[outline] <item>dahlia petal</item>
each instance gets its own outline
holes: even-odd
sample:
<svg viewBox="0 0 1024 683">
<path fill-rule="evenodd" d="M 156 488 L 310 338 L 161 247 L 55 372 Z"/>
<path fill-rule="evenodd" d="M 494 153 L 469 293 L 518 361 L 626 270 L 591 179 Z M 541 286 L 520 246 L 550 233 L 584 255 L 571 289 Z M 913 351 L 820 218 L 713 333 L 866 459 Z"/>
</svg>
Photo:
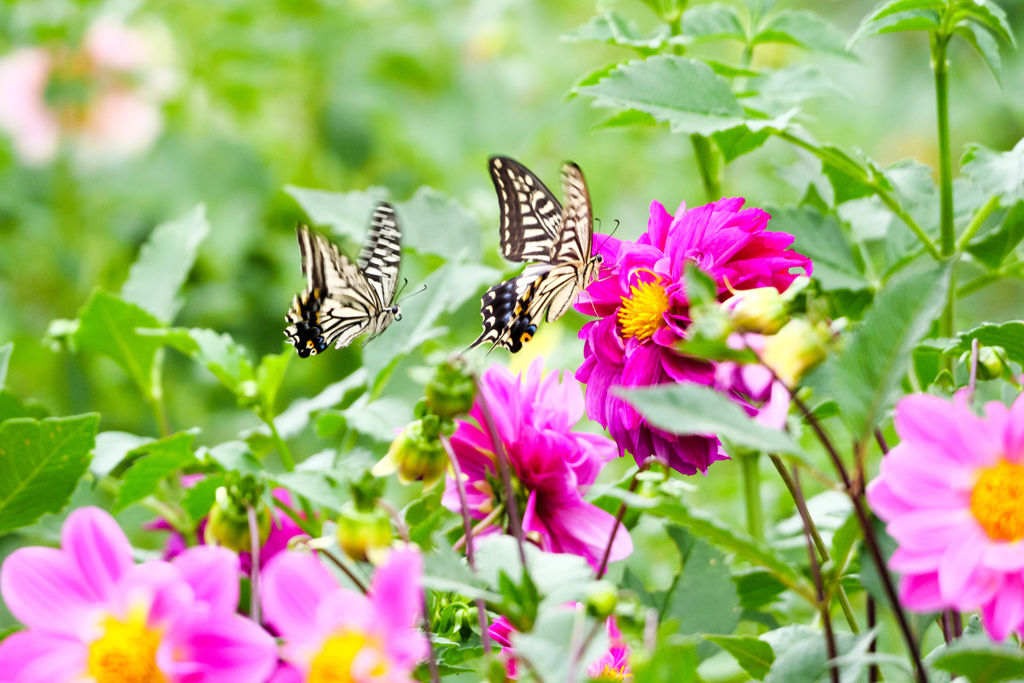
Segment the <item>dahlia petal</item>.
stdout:
<svg viewBox="0 0 1024 683">
<path fill-rule="evenodd" d="M 161 670 L 175 680 L 192 680 L 207 683 L 234 683 L 238 681 L 265 681 L 275 669 L 278 659 L 276 642 L 267 632 L 254 622 L 235 614 L 205 615 L 201 611 L 192 614 L 186 622 L 179 622 L 165 636 L 157 651 L 157 663 Z"/>
<path fill-rule="evenodd" d="M 900 516 L 912 512 L 915 508 L 893 492 L 889 481 L 883 477 L 877 477 L 868 484 L 866 491 L 867 500 L 873 512 L 884 521 L 890 522 Z"/>
<path fill-rule="evenodd" d="M 983 553 L 982 565 L 991 570 L 1013 573 L 1024 571 L 1024 541 L 1019 540 L 1012 542 L 994 542 L 987 545 Z"/>
<path fill-rule="evenodd" d="M 923 442 L 953 461 L 967 465 L 982 466 L 994 464 L 1003 451 L 1003 440 L 996 438 L 985 429 L 981 420 L 971 412 L 967 406 L 950 402 L 939 397 L 922 394 L 906 396 L 897 404 L 894 420 L 897 432 L 903 442 Z M 958 401 L 962 403 L 964 399 L 961 395 Z"/>
<path fill-rule="evenodd" d="M 1020 632 L 1024 623 L 1024 581 L 1018 573 L 1007 577 L 1000 590 L 982 609 L 982 621 L 988 633 L 997 641 L 1004 641 L 1012 632 Z"/>
<path fill-rule="evenodd" d="M 939 589 L 938 572 L 923 574 L 910 574 L 901 576 L 899 584 L 899 598 L 901 603 L 910 610 L 920 613 L 934 612 L 949 607 L 949 603 L 944 600 Z"/>
<path fill-rule="evenodd" d="M 1017 463 L 1024 461 L 1024 394 L 1021 394 L 1012 404 L 1003 437 L 1003 442 L 1007 459 Z"/>
<path fill-rule="evenodd" d="M 922 508 L 943 508 L 948 509 L 969 507 L 969 490 L 973 469 L 944 457 L 916 442 L 904 441 L 895 447 L 881 463 L 880 472 L 897 495 L 911 505 Z"/>
<path fill-rule="evenodd" d="M 1000 591 L 1007 577 L 1006 573 L 993 571 L 979 565 L 971 576 L 962 593 L 953 602 L 951 606 L 960 611 L 973 611 L 986 604 Z"/>
<path fill-rule="evenodd" d="M 78 639 L 41 631 L 29 630 L 15 633 L 4 639 L 0 645 L 0 679 L 17 683 L 70 683 L 81 680 L 88 668 L 88 647 Z"/>
<path fill-rule="evenodd" d="M 503 647 L 512 647 L 510 636 L 515 630 L 505 616 L 498 616 L 492 623 L 488 629 L 488 636 Z"/>
<path fill-rule="evenodd" d="M 948 545 L 941 558 L 938 569 L 940 592 L 948 602 L 955 603 L 963 594 L 976 569 L 980 566 L 982 554 L 988 541 L 987 535 L 981 529 L 974 529 L 971 533 L 965 534 L 958 539 L 956 543 Z"/>
<path fill-rule="evenodd" d="M 280 662 L 275 671 L 268 681 L 268 683 L 304 683 L 305 679 L 301 671 L 294 666 L 284 662 Z"/>
<path fill-rule="evenodd" d="M 285 638 L 294 642 L 314 642 L 319 635 L 316 625 L 317 606 L 324 597 L 338 588 L 337 582 L 313 555 L 292 551 L 287 551 L 272 559 L 262 573 L 262 603 L 266 620 Z"/>
<path fill-rule="evenodd" d="M 372 600 L 377 609 L 378 618 L 386 633 L 396 633 L 414 626 L 419 618 L 423 607 L 423 596 L 421 585 L 423 562 L 418 551 L 405 549 L 392 551 L 386 563 L 377 569 L 372 582 Z"/>
<path fill-rule="evenodd" d="M 13 551 L 0 568 L 0 591 L 8 609 L 23 624 L 29 627 L 76 637 L 89 623 L 91 614 L 99 607 L 95 601 L 94 592 L 85 582 L 78 566 L 70 555 L 55 549 L 39 547 L 26 547 Z"/>
<path fill-rule="evenodd" d="M 120 617 L 127 617 L 137 610 L 143 609 L 147 615 L 148 625 L 155 627 L 162 627 L 178 619 L 183 615 L 196 607 L 194 591 L 176 567 L 163 561 L 151 561 L 132 567 L 123 577 L 111 602 L 111 610 Z"/>
<path fill-rule="evenodd" d="M 659 249 L 664 249 L 669 230 L 672 223 L 672 217 L 660 202 L 652 201 L 649 210 L 649 215 L 647 235 L 651 244 Z M 685 212 L 685 203 L 680 206 L 680 210 Z"/>
<path fill-rule="evenodd" d="M 943 551 L 930 551 L 926 552 L 909 550 L 903 547 L 898 547 L 890 558 L 887 564 L 890 570 L 902 574 L 906 573 L 915 574 L 929 573 L 938 571 Z"/>
<path fill-rule="evenodd" d="M 239 559 L 238 554 L 226 548 L 215 546 L 196 546 L 185 551 L 171 563 L 180 571 L 185 581 L 191 586 L 197 599 L 208 603 L 213 613 L 233 613 L 237 606 L 239 594 L 238 574 L 239 570 Z"/>
<path fill-rule="evenodd" d="M 97 600 L 104 600 L 109 597 L 114 587 L 127 570 L 134 564 L 131 545 L 125 533 L 109 513 L 96 507 L 84 507 L 75 510 L 68 516 L 62 528 L 61 537 L 62 549 L 71 556 L 80 569 L 83 578 Z"/>
<path fill-rule="evenodd" d="M 579 498 L 575 499 L 558 506 L 557 510 L 551 510 L 546 524 L 551 532 L 552 551 L 578 555 L 586 559 L 595 569 L 599 565 L 613 529 L 616 525 L 614 516 Z M 633 546 L 628 530 L 619 525 L 609 556 L 610 563 L 622 559 L 632 554 Z"/>
<path fill-rule="evenodd" d="M 376 607 L 372 601 L 362 594 L 342 588 L 338 588 L 324 597 L 317 606 L 315 619 L 317 632 L 326 636 L 334 632 L 345 629 L 360 632 L 376 632 L 378 628 Z"/>
<path fill-rule="evenodd" d="M 960 541 L 962 537 L 970 535 L 977 524 L 969 510 L 935 510 L 918 510 L 898 517 L 889 523 L 887 528 L 890 535 L 901 545 L 917 550 L 933 550 L 954 545 Z"/>
</svg>

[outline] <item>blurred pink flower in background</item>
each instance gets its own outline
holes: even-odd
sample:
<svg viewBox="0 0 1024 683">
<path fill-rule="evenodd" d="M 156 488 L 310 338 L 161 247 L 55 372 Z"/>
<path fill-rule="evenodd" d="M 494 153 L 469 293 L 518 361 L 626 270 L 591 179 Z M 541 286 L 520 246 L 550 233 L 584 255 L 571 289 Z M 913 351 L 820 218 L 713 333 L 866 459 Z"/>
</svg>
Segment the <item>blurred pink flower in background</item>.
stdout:
<svg viewBox="0 0 1024 683">
<path fill-rule="evenodd" d="M 86 506 L 71 513 L 62 528 L 61 548 L 24 547 L 11 554 L 0 569 L 0 590 L 9 609 L 28 629 L 11 635 L 0 644 L 0 675 L 10 683 L 57 683 L 73 681 L 153 681 L 211 683 L 265 680 L 278 661 L 274 639 L 255 623 L 235 613 L 239 595 L 238 556 L 220 547 L 196 547 L 185 551 L 172 562 L 154 561 L 134 565 L 131 544 L 115 520 L 106 511 Z"/>
<path fill-rule="evenodd" d="M 153 145 L 161 132 L 163 123 L 159 104 L 172 92 L 173 80 L 158 41 L 109 17 L 102 17 L 90 24 L 79 50 L 68 46 L 19 48 L 0 59 L 0 129 L 11 138 L 17 155 L 27 165 L 44 165 L 57 157 L 62 139 L 71 142 L 75 152 L 87 163 L 122 159 L 143 153 Z"/>
<path fill-rule="evenodd" d="M 975 415 L 967 404 L 965 392 L 959 392 L 952 401 L 929 395 L 910 395 L 896 405 L 895 427 L 901 441 L 882 461 L 880 473 L 867 487 L 867 498 L 874 512 L 888 524 L 887 531 L 899 545 L 889 561 L 889 569 L 901 574 L 899 589 L 901 603 L 918 612 L 932 612 L 948 608 L 964 611 L 981 610 L 984 627 L 998 641 L 1015 632 L 1024 634 L 1024 396 L 1018 397 L 1010 409 L 998 401 L 985 404 L 985 418 Z"/>
<path fill-rule="evenodd" d="M 411 673 L 418 663 L 427 657 L 430 645 L 426 638 L 416 627 L 422 615 L 423 595 L 421 586 L 422 560 L 418 550 L 393 550 L 384 564 L 377 569 L 368 596 L 343 588 L 313 555 L 292 551 L 280 554 L 264 569 L 262 596 L 266 620 L 283 639 L 282 656 L 285 662 L 273 677 L 274 683 L 300 682 L 351 681 L 385 683 L 413 683 Z"/>
<path fill-rule="evenodd" d="M 594 681 L 630 681 L 634 679 L 629 664 L 631 649 L 624 641 L 614 615 L 607 618 L 605 624 L 610 647 L 599 658 L 587 667 L 587 677 Z M 492 622 L 487 634 L 497 643 L 502 646 L 501 653 L 505 660 L 506 671 L 509 677 L 515 679 L 517 675 L 515 652 L 511 638 L 516 631 L 506 617 L 500 616 Z"/>
</svg>

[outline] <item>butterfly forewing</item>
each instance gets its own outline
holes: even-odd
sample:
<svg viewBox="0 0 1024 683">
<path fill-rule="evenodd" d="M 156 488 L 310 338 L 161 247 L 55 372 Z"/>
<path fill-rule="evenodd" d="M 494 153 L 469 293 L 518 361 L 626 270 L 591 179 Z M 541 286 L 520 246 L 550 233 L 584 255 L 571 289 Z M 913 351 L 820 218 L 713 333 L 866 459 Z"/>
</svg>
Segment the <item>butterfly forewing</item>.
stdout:
<svg viewBox="0 0 1024 683">
<path fill-rule="evenodd" d="M 499 200 L 501 215 L 500 238 L 503 254 L 508 259 L 514 261 L 548 261 L 552 257 L 561 226 L 563 212 L 561 205 L 548 188 L 530 171 L 514 160 L 504 157 L 495 157 L 490 160 L 490 173 Z"/>
<path fill-rule="evenodd" d="M 382 306 L 389 305 L 395 294 L 401 257 L 401 234 L 394 209 L 389 204 L 381 203 L 376 208 L 371 220 L 369 232 L 358 260 L 358 266 L 375 292 Z"/>
<path fill-rule="evenodd" d="M 593 217 L 589 193 L 585 179 L 579 167 L 573 163 L 566 163 L 562 170 L 562 182 L 565 205 L 563 223 L 553 260 L 554 263 L 575 263 L 586 264 L 591 257 L 593 226 Z"/>
</svg>

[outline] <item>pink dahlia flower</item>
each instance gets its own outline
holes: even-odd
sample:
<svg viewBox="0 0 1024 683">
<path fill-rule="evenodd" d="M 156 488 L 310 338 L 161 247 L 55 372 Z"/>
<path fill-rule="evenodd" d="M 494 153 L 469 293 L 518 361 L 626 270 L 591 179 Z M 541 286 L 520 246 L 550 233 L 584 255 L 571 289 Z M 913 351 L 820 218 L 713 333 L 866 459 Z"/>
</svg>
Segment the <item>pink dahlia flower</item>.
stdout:
<svg viewBox="0 0 1024 683">
<path fill-rule="evenodd" d="M 543 373 L 543 359 L 537 358 L 523 376 L 513 376 L 508 369 L 493 364 L 480 379 L 480 392 L 495 420 L 519 495 L 518 501 L 524 535 L 546 551 L 579 555 L 597 567 L 616 523 L 613 516 L 584 500 L 583 495 L 596 479 L 603 464 L 616 457 L 615 444 L 601 435 L 570 431 L 585 413 L 581 386 L 569 376 L 560 381 L 559 372 Z M 501 490 L 494 485 L 500 481 L 494 447 L 480 408 L 480 395 L 469 414 L 470 421 L 460 421 L 450 443 L 464 475 L 470 514 L 478 520 L 487 517 L 500 503 Z M 626 529 L 619 529 L 608 560 L 620 560 L 632 553 L 632 542 Z M 453 476 L 449 473 L 442 502 L 450 511 L 461 512 L 458 490 Z"/>
<path fill-rule="evenodd" d="M 29 629 L 13 634 L 0 643 L 0 672 L 9 683 L 70 683 L 74 681 L 165 681 L 169 683 L 231 683 L 235 681 L 263 681 L 273 670 L 277 660 L 275 640 L 255 623 L 235 614 L 239 591 L 237 555 L 221 548 L 205 547 L 188 549 L 172 562 L 153 561 L 135 566 L 128 539 L 112 517 L 101 509 L 88 507 L 74 511 L 62 527 L 61 548 L 25 547 L 11 554 L 0 569 L 0 590 L 9 609 Z"/>
<path fill-rule="evenodd" d="M 608 650 L 597 660 L 591 663 L 587 669 L 587 677 L 593 681 L 630 681 L 634 679 L 629 664 L 630 649 L 623 639 L 614 616 L 609 616 L 606 621 L 606 630 L 610 645 Z M 502 647 L 501 654 L 505 658 L 506 670 L 509 677 L 514 679 L 518 676 L 514 650 L 511 637 L 515 630 L 507 618 L 501 616 L 494 620 L 488 630 L 488 636 Z"/>
<path fill-rule="evenodd" d="M 881 462 L 880 474 L 867 487 L 867 500 L 876 514 L 888 523 L 887 530 L 899 545 L 889 562 L 890 569 L 901 574 L 899 589 L 901 602 L 914 611 L 929 612 L 949 608 L 965 611 L 980 609 L 986 630 L 999 641 L 1013 632 L 1024 633 L 1024 395 L 1008 409 L 998 401 L 986 404 L 986 417 L 977 417 L 967 405 L 963 391 L 951 401 L 928 395 L 914 395 L 903 398 L 896 406 L 895 427 L 901 441 Z"/>
<path fill-rule="evenodd" d="M 276 507 L 271 510 L 271 530 L 266 542 L 260 547 L 260 567 L 264 568 L 272 558 L 287 548 L 290 539 L 305 533 L 294 520 Z M 154 531 L 170 531 L 164 547 L 163 559 L 171 560 L 185 550 L 188 546 L 181 534 L 177 532 L 167 520 L 160 518 L 144 525 L 146 529 Z M 271 491 L 274 498 L 291 507 L 292 501 L 290 492 L 282 487 Z M 240 569 L 243 574 L 248 575 L 251 569 L 251 552 L 239 552 Z M 204 517 L 197 525 L 194 542 L 200 544 L 205 544 L 205 527 L 208 519 Z M 182 483 L 185 488 L 190 488 L 203 479 L 204 475 L 187 475 L 182 478 Z"/>
<path fill-rule="evenodd" d="M 422 560 L 417 550 L 394 550 L 384 564 L 377 569 L 368 596 L 343 588 L 313 555 L 291 551 L 278 555 L 263 572 L 263 605 L 266 619 L 283 638 L 282 657 L 287 664 L 279 668 L 273 679 L 275 683 L 342 681 L 385 683 L 413 683 L 411 672 L 428 654 L 430 644 L 416 626 L 422 614 L 423 598 L 421 586 Z"/>
<path fill-rule="evenodd" d="M 53 60 L 46 51 L 40 48 L 20 48 L 0 59 L 0 129 L 11 137 L 18 156 L 26 163 L 32 165 L 45 164 L 54 158 L 58 150 L 60 134 L 60 125 L 56 116 L 46 104 L 45 95 Z"/>
<path fill-rule="evenodd" d="M 689 210 L 682 204 L 673 218 L 658 201 L 651 203 L 648 231 L 634 243 L 604 236 L 595 241 L 595 250 L 605 258 L 597 278 L 577 299 L 576 310 L 599 319 L 585 324 L 579 336 L 585 340 L 584 361 L 575 376 L 587 384 L 586 405 L 588 416 L 606 427 L 618 445 L 620 455 L 629 450 L 640 464 L 651 457 L 684 474 L 705 473 L 710 463 L 727 457 L 714 436 L 675 436 L 651 427 L 634 408 L 612 393 L 613 387 L 640 387 L 676 382 L 692 382 L 715 387 L 717 367 L 711 362 L 677 353 L 674 347 L 685 338 L 690 319 L 684 272 L 689 261 L 716 280 L 722 302 L 730 297 L 730 291 L 769 287 L 784 291 L 800 273 L 790 272 L 795 268 L 810 273 L 810 259 L 787 249 L 794 239 L 791 235 L 765 230 L 769 215 L 756 207 L 742 210 L 743 198 L 729 198 Z M 734 385 L 719 387 L 733 391 Z"/>
</svg>

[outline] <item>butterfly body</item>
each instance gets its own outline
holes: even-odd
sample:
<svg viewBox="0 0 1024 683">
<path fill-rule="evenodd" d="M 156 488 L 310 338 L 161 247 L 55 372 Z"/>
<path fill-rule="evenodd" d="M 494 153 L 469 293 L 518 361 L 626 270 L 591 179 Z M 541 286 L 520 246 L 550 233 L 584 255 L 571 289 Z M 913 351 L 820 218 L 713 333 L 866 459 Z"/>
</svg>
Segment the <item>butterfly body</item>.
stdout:
<svg viewBox="0 0 1024 683">
<path fill-rule="evenodd" d="M 583 174 L 574 163 L 566 163 L 561 171 L 565 208 L 536 176 L 516 161 L 501 156 L 490 159 L 490 170 L 501 208 L 500 238 L 503 254 L 508 260 L 529 262 L 522 273 L 487 290 L 482 300 L 483 332 L 469 348 L 485 343 L 506 348 L 515 354 L 532 338 L 541 319 L 551 323 L 563 316 L 574 302 L 577 294 L 595 279 L 602 261 L 601 255 L 592 256 L 593 220 L 589 195 Z"/>
<path fill-rule="evenodd" d="M 307 288 L 294 298 L 286 319 L 290 323 L 284 332 L 301 358 L 321 353 L 333 344 L 338 348 L 346 347 L 358 336 L 368 332 L 371 339 L 383 332 L 393 321 L 401 319 L 401 309 L 394 302 L 401 256 L 400 245 L 401 231 L 393 208 L 388 203 L 381 203 L 375 209 L 367 239 L 356 264 L 324 237 L 302 225 L 297 226 L 296 231 L 302 259 L 302 269 L 307 278 Z"/>
</svg>

